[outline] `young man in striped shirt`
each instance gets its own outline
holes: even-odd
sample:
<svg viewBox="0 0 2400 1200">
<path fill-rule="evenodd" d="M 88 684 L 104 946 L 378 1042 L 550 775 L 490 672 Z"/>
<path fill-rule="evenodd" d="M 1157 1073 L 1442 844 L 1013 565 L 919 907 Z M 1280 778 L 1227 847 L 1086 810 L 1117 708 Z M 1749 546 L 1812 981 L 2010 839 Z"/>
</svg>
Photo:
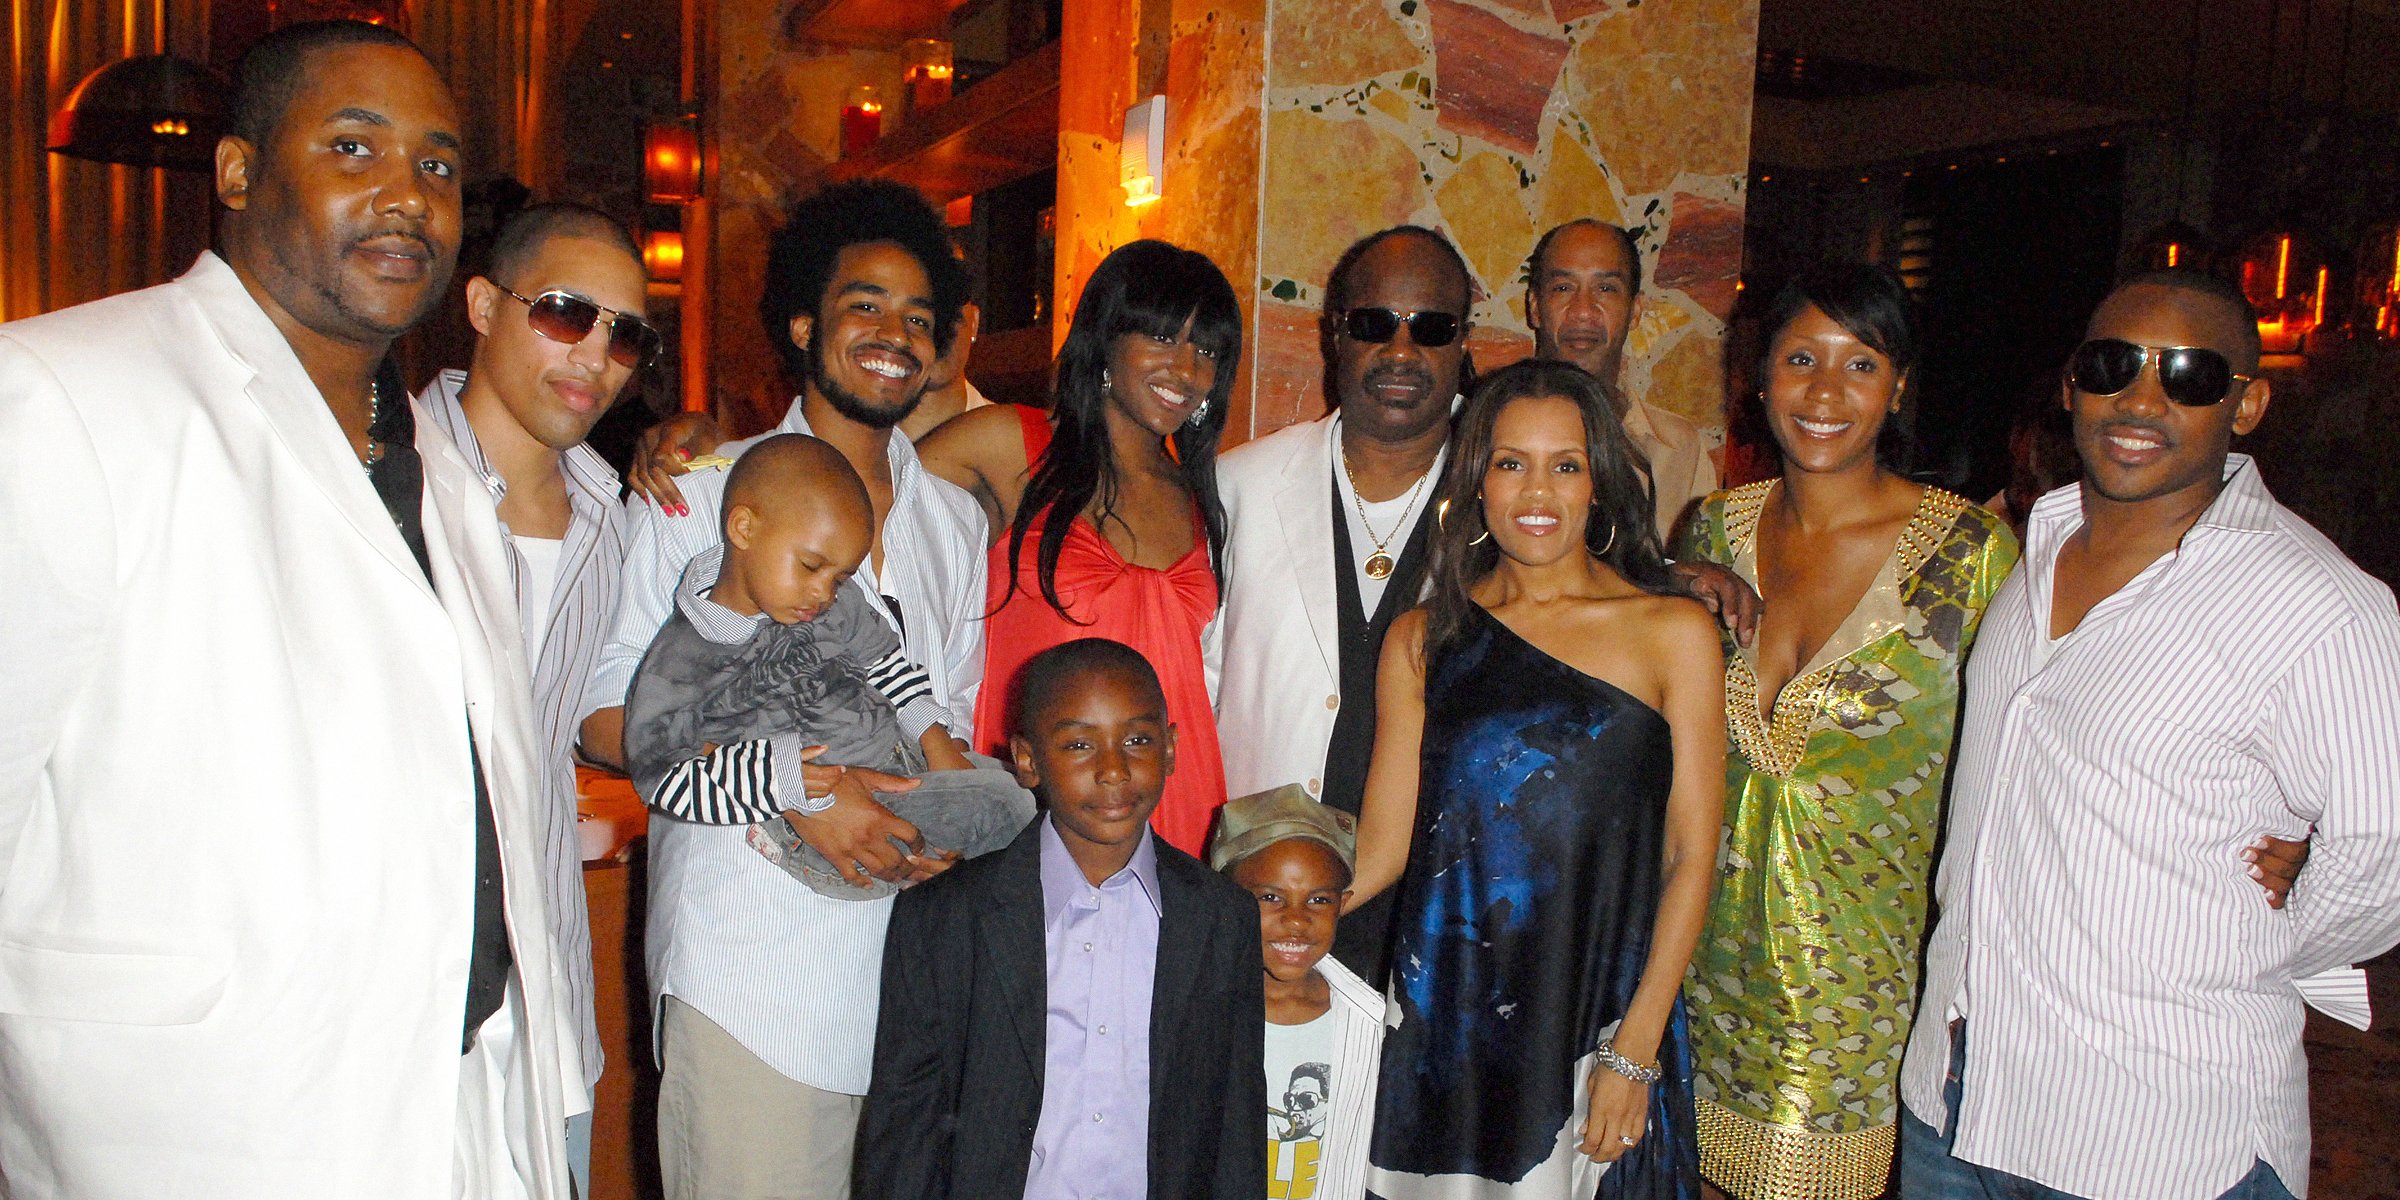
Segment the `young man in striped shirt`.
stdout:
<svg viewBox="0 0 2400 1200">
<path fill-rule="evenodd" d="M 1921 1012 L 1904 1062 L 1901 1179 L 1905 1200 L 1969 1197 L 2282 1200 L 2306 1193 L 2309 1145 L 2302 1006 L 2345 968 L 2400 942 L 2400 629 L 2392 594 L 2271 497 L 2248 457 L 2229 453 L 2230 438 L 2255 428 L 2269 404 L 2254 314 L 2238 288 L 2183 270 L 2141 276 L 2117 288 L 2094 315 L 2062 385 L 2086 477 L 2032 507 L 2023 562 L 1988 610 L 1967 676 L 1967 698 Z M 2313 830 L 2313 856 L 2280 910 L 2256 892 L 2243 851 L 2260 832 L 2294 838 Z"/>
<path fill-rule="evenodd" d="M 465 284 L 468 318 L 477 335 L 470 369 L 443 371 L 416 399 L 422 419 L 447 433 L 492 494 L 511 549 L 519 621 L 533 678 L 543 801 L 541 835 L 561 985 L 587 1100 L 605 1066 L 596 1023 L 593 963 L 578 841 L 575 753 L 584 689 L 614 618 L 627 536 L 617 474 L 584 441 L 658 345 L 660 336 L 645 318 L 646 277 L 630 234 L 604 213 L 574 204 L 544 204 L 518 211 L 497 232 L 487 270 Z M 591 1110 L 569 1098 L 568 1160 L 581 1192 L 588 1192 Z"/>
</svg>

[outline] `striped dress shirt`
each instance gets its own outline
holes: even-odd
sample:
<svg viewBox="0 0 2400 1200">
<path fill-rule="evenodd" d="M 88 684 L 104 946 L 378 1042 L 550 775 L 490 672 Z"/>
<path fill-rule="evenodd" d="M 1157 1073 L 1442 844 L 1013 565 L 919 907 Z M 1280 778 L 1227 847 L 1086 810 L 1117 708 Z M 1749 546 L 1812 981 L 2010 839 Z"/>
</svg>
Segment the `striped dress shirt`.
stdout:
<svg viewBox="0 0 2400 1200">
<path fill-rule="evenodd" d="M 750 848 L 742 825 L 701 825 L 653 812 L 649 837 L 650 889 L 645 939 L 652 1012 L 669 993 L 706 1015 L 754 1055 L 786 1077 L 822 1090 L 864 1095 L 871 1071 L 883 944 L 892 900 L 833 900 L 802 886 Z M 982 671 L 986 530 L 982 510 L 968 493 L 926 472 L 906 437 L 893 436 L 889 453 L 895 496 L 883 528 L 884 568 L 852 576 L 898 633 L 908 657 L 927 668 L 937 701 L 968 723 Z M 721 542 L 720 511 L 727 471 L 689 473 L 677 482 L 690 511 L 675 518 L 636 500 L 615 628 L 602 651 L 585 702 L 592 708 L 622 705 L 642 655 L 670 615 L 683 570 L 692 559 Z M 774 433 L 810 432 L 797 401 Z M 723 448 L 734 457 L 763 437 Z M 897 617 L 876 589 L 898 606 Z"/>
<path fill-rule="evenodd" d="M 2230 456 L 2223 490 L 2181 542 L 2054 642 L 2047 638 L 2059 547 L 2082 523 L 2078 488 L 2050 493 L 2030 513 L 2024 563 L 1993 601 L 1965 677 L 1966 701 L 1921 1014 L 1965 1018 L 1971 1030 L 1959 1112 L 1946 1113 L 1942 1095 L 1950 1041 L 1945 1019 L 1919 1021 L 1905 1057 L 1901 1088 L 1908 1110 L 1937 1129 L 1955 1116 L 1955 1156 L 2077 1195 L 2129 1200 L 2200 1200 L 2221 1195 L 2263 1158 L 2295 1195 L 2305 1195 L 2310 1151 L 2299 979 L 2373 957 L 2400 941 L 2400 627 L 2391 593 L 2270 496 L 2248 458 Z M 2269 908 L 2239 855 L 2258 834 L 2304 837 L 2314 824 L 2314 854 L 2284 910 Z"/>
<path fill-rule="evenodd" d="M 550 588 L 542 589 L 527 579 L 523 557 L 512 553 L 510 564 L 520 610 L 546 589 L 549 599 L 545 614 L 519 612 L 525 626 L 544 630 L 532 669 L 533 701 L 544 756 L 540 837 L 551 885 L 551 928 L 561 972 L 558 987 L 578 1034 L 584 1088 L 596 1087 L 605 1062 L 596 1024 L 593 962 L 578 836 L 575 753 L 584 707 L 584 690 L 614 618 L 627 533 L 618 475 L 588 445 L 578 445 L 561 455 L 560 465 L 568 486 L 570 521 Z M 448 434 L 498 502 L 506 493 L 506 482 L 489 465 L 458 400 L 467 373 L 446 369 L 417 397 L 420 416 Z"/>
</svg>

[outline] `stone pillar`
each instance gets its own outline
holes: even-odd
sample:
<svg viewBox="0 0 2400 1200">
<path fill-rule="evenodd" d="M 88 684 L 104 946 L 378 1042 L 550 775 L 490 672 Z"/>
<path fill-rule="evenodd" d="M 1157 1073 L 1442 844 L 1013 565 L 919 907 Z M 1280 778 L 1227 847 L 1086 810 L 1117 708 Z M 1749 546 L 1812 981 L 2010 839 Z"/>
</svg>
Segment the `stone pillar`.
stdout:
<svg viewBox="0 0 2400 1200">
<path fill-rule="evenodd" d="M 1244 0 L 1209 13 L 1187 0 L 1110 0 L 1070 6 L 1070 38 L 1080 13 L 1093 37 L 1069 43 L 1062 97 L 1059 287 L 1062 312 L 1096 258 L 1135 233 L 1172 239 L 1215 256 L 1245 296 L 1250 336 L 1229 442 L 1253 437 L 1324 411 L 1317 326 L 1326 273 L 1356 237 L 1405 221 L 1439 228 L 1457 241 L 1478 278 L 1476 361 L 1489 370 L 1531 350 L 1523 315 L 1523 260 L 1543 228 L 1591 215 L 1635 229 L 1648 270 L 1646 314 L 1630 338 L 1625 383 L 1634 393 L 1714 427 L 1723 421 L 1723 340 L 1738 281 L 1758 0 Z M 1116 181 L 1116 137 L 1150 38 L 1142 9 L 1171 4 L 1165 92 L 1171 99 L 1166 200 L 1136 213 L 1100 202 Z"/>
</svg>

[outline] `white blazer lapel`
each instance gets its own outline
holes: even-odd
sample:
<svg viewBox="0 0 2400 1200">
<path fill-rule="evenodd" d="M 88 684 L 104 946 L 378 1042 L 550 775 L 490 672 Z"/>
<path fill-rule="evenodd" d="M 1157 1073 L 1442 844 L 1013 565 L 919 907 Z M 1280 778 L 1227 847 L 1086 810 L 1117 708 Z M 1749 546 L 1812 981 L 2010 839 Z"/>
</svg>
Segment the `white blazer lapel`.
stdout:
<svg viewBox="0 0 2400 1200">
<path fill-rule="evenodd" d="M 1321 419 L 1324 439 L 1305 439 L 1304 446 L 1285 466 L 1283 486 L 1276 495 L 1275 508 L 1280 520 L 1293 583 L 1331 680 L 1340 680 L 1338 597 L 1336 593 L 1331 497 L 1331 444 L 1335 423 L 1331 418 Z"/>
<path fill-rule="evenodd" d="M 344 517 L 397 569 L 423 589 L 427 584 L 324 400 L 282 334 L 251 297 L 231 268 L 212 254 L 204 254 L 178 282 L 189 289 L 187 299 L 195 306 L 199 320 L 217 333 L 230 357 L 251 376 L 243 388 L 294 460 Z M 382 397 L 382 403 L 409 403 L 408 396 Z"/>
</svg>

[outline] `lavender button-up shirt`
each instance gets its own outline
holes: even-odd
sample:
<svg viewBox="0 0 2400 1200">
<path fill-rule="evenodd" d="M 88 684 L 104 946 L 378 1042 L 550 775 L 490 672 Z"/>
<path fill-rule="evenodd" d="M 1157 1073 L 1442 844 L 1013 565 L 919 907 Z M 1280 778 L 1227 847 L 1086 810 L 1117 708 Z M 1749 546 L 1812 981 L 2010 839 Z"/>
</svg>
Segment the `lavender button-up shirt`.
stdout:
<svg viewBox="0 0 2400 1200">
<path fill-rule="evenodd" d="M 1145 834 L 1128 865 L 1098 887 L 1089 884 L 1046 815 L 1040 838 L 1048 1001 L 1043 1099 L 1026 1183 L 1025 1200 L 1138 1200 L 1146 1195 L 1150 1082 L 1149 1030 L 1162 907 L 1155 844 Z"/>
</svg>

